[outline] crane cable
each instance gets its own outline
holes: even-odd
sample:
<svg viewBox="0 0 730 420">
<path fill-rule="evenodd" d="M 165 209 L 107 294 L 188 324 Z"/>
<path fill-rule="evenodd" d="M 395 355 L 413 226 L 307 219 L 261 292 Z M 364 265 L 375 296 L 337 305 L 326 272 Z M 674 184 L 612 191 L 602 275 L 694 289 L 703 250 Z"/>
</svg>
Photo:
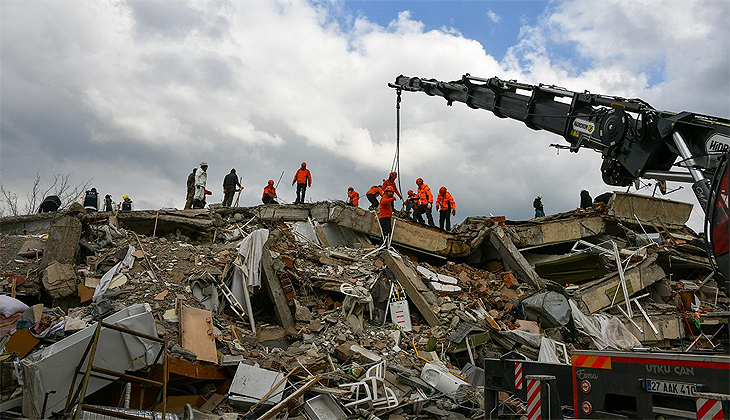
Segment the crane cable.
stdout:
<svg viewBox="0 0 730 420">
<path fill-rule="evenodd" d="M 396 146 L 395 153 L 393 161 L 391 168 L 391 172 L 396 172 L 398 181 L 398 187 L 399 191 L 402 191 L 399 162 L 400 133 L 400 111 L 401 95 L 402 89 L 396 89 L 397 96 L 396 99 Z"/>
</svg>

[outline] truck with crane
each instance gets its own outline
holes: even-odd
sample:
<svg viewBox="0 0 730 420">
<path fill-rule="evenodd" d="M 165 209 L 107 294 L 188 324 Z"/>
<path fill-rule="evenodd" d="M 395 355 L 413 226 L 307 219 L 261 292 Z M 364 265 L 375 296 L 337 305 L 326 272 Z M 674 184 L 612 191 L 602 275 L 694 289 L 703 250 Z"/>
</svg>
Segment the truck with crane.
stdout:
<svg viewBox="0 0 730 420">
<path fill-rule="evenodd" d="M 730 159 L 730 120 L 691 112 L 659 111 L 643 100 L 572 91 L 553 85 L 532 85 L 494 77 L 486 79 L 465 74 L 458 80 L 449 82 L 400 75 L 389 86 L 400 92 L 419 92 L 444 98 L 449 106 L 458 101 L 472 108 L 490 111 L 498 117 L 519 120 L 533 130 L 545 130 L 563 137 L 569 145 L 563 147 L 575 152 L 582 148 L 592 149 L 602 154 L 601 175 L 607 185 L 628 187 L 640 178 L 689 183 L 705 215 L 704 236 L 708 243 L 707 252 L 719 285 L 724 284 L 726 292 L 730 289 L 730 272 L 728 206 L 728 163 Z M 500 418 L 498 393 L 506 392 L 525 402 L 527 419 L 572 417 L 577 418 L 730 419 L 730 358 L 726 355 L 641 350 L 637 352 L 579 350 L 573 352 L 568 364 L 531 361 L 515 350 L 496 358 L 483 359 L 486 418 Z"/>
</svg>

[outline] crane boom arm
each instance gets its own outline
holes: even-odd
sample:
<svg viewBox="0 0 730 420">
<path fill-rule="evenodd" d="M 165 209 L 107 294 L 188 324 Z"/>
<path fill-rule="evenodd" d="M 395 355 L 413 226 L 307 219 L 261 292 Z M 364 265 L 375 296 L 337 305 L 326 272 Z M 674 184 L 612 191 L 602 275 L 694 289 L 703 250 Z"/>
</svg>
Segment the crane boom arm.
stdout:
<svg viewBox="0 0 730 420">
<path fill-rule="evenodd" d="M 461 102 L 472 108 L 488 110 L 501 118 L 509 118 L 524 122 L 530 129 L 547 131 L 562 136 L 570 145 L 570 150 L 576 152 L 581 148 L 590 148 L 603 154 L 602 178 L 609 185 L 626 186 L 646 173 L 668 172 L 679 156 L 686 158 L 707 154 L 711 138 L 719 139 L 719 152 L 730 144 L 730 121 L 688 112 L 676 113 L 658 111 L 642 100 L 595 94 L 587 92 L 581 93 L 550 85 L 532 85 L 494 78 L 484 79 L 465 74 L 460 80 L 449 82 L 399 75 L 390 87 L 406 91 L 423 92 L 431 96 L 442 96 L 450 106 L 453 102 Z M 675 130 L 689 140 L 687 144 L 689 156 L 684 156 L 672 136 Z M 714 171 L 717 161 L 709 160 L 701 170 L 708 174 Z"/>
</svg>

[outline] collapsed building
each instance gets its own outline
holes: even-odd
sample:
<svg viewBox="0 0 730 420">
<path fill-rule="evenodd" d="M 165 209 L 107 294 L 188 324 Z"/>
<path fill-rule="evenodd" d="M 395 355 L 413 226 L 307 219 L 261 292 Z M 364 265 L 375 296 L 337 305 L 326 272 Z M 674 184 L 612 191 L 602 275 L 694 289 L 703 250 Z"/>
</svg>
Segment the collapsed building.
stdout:
<svg viewBox="0 0 730 420">
<path fill-rule="evenodd" d="M 381 246 L 379 225 L 374 213 L 339 202 L 188 210 L 137 211 L 118 214 L 84 211 L 76 205 L 64 213 L 2 218 L 0 345 L 3 350 L 0 410 L 6 417 L 57 417 L 150 418 L 156 413 L 179 419 L 260 418 L 382 418 L 485 418 L 483 359 L 517 351 L 529 360 L 569 365 L 571 353 L 584 349 L 632 351 L 649 348 L 709 354 L 728 352 L 728 296 L 718 286 L 703 238 L 685 226 L 693 205 L 616 191 L 607 204 L 520 222 L 500 217 L 469 217 L 449 233 L 395 216 L 391 248 Z M 525 414 L 526 402 L 500 394 L 502 416 L 517 418 Z"/>
</svg>

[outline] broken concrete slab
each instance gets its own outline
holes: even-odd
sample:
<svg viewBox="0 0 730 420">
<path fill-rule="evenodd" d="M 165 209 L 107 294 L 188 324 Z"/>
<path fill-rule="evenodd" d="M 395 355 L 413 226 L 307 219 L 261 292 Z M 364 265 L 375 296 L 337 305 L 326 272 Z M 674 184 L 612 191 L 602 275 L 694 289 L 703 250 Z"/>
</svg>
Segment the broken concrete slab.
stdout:
<svg viewBox="0 0 730 420">
<path fill-rule="evenodd" d="M 267 294 L 274 304 L 274 312 L 277 319 L 284 329 L 290 328 L 295 322 L 288 304 L 288 300 L 282 286 L 279 278 L 273 268 L 273 263 L 269 246 L 267 241 L 262 250 L 261 263 L 263 270 L 262 282 L 267 290 Z"/>
<path fill-rule="evenodd" d="M 471 252 L 471 248 L 456 236 L 441 230 L 407 220 L 396 218 L 393 230 L 393 244 L 403 246 L 407 248 L 446 257 L 465 257 Z M 330 221 L 358 232 L 374 237 L 380 238 L 380 229 L 376 214 L 362 209 L 345 206 L 333 207 Z"/>
<path fill-rule="evenodd" d="M 388 267 L 394 274 L 396 278 L 405 290 L 408 297 L 414 304 L 426 321 L 432 328 L 440 325 L 441 321 L 435 314 L 421 292 L 428 291 L 428 289 L 423 283 L 415 271 L 411 268 L 400 258 L 395 257 L 387 250 L 383 250 L 380 255 Z"/>
<path fill-rule="evenodd" d="M 661 198 L 615 191 L 609 200 L 608 207 L 608 214 L 623 222 L 635 225 L 637 217 L 640 222 L 650 225 L 652 221 L 660 221 L 666 227 L 672 229 L 681 229 L 689 219 L 693 206 L 689 203 L 679 202 Z"/>
<path fill-rule="evenodd" d="M 508 230 L 515 246 L 519 248 L 523 248 L 567 241 L 571 241 L 604 233 L 607 225 L 605 216 L 597 216 L 571 217 L 567 219 L 549 220 L 541 222 L 533 222 L 517 225 L 509 226 Z"/>
<path fill-rule="evenodd" d="M 615 289 L 620 288 L 620 277 L 617 271 L 605 276 L 605 277 L 592 281 L 581 286 L 580 293 L 580 298 L 588 309 L 590 313 L 595 313 L 610 306 L 614 295 L 616 296 L 614 303 L 623 302 L 624 298 L 620 289 L 617 294 Z M 630 296 L 635 294 L 661 279 L 665 278 L 666 274 L 662 268 L 656 264 L 657 254 L 650 254 L 645 260 L 626 269 L 624 273 L 627 289 Z"/>
<path fill-rule="evenodd" d="M 42 255 L 45 244 L 42 240 L 35 238 L 30 238 L 24 242 L 21 246 L 20 250 L 18 251 L 18 255 L 25 258 L 34 258 L 38 256 Z"/>
<path fill-rule="evenodd" d="M 63 264 L 73 264 L 77 252 L 82 231 L 82 224 L 78 218 L 70 215 L 63 215 L 52 220 L 49 229 L 49 236 L 46 242 L 40 268 L 43 269 L 52 263 L 57 262 Z"/>
<path fill-rule="evenodd" d="M 503 228 L 499 226 L 491 227 L 489 238 L 492 245 L 498 252 L 504 261 L 510 268 L 518 273 L 522 277 L 539 290 L 544 289 L 544 282 L 537 274 L 532 267 L 522 255 Z"/>
<path fill-rule="evenodd" d="M 65 264 L 54 262 L 47 267 L 43 272 L 43 277 L 42 279 L 43 285 L 49 295 L 55 299 L 58 299 L 77 294 L 76 278 L 76 274 L 70 264 Z"/>
</svg>

